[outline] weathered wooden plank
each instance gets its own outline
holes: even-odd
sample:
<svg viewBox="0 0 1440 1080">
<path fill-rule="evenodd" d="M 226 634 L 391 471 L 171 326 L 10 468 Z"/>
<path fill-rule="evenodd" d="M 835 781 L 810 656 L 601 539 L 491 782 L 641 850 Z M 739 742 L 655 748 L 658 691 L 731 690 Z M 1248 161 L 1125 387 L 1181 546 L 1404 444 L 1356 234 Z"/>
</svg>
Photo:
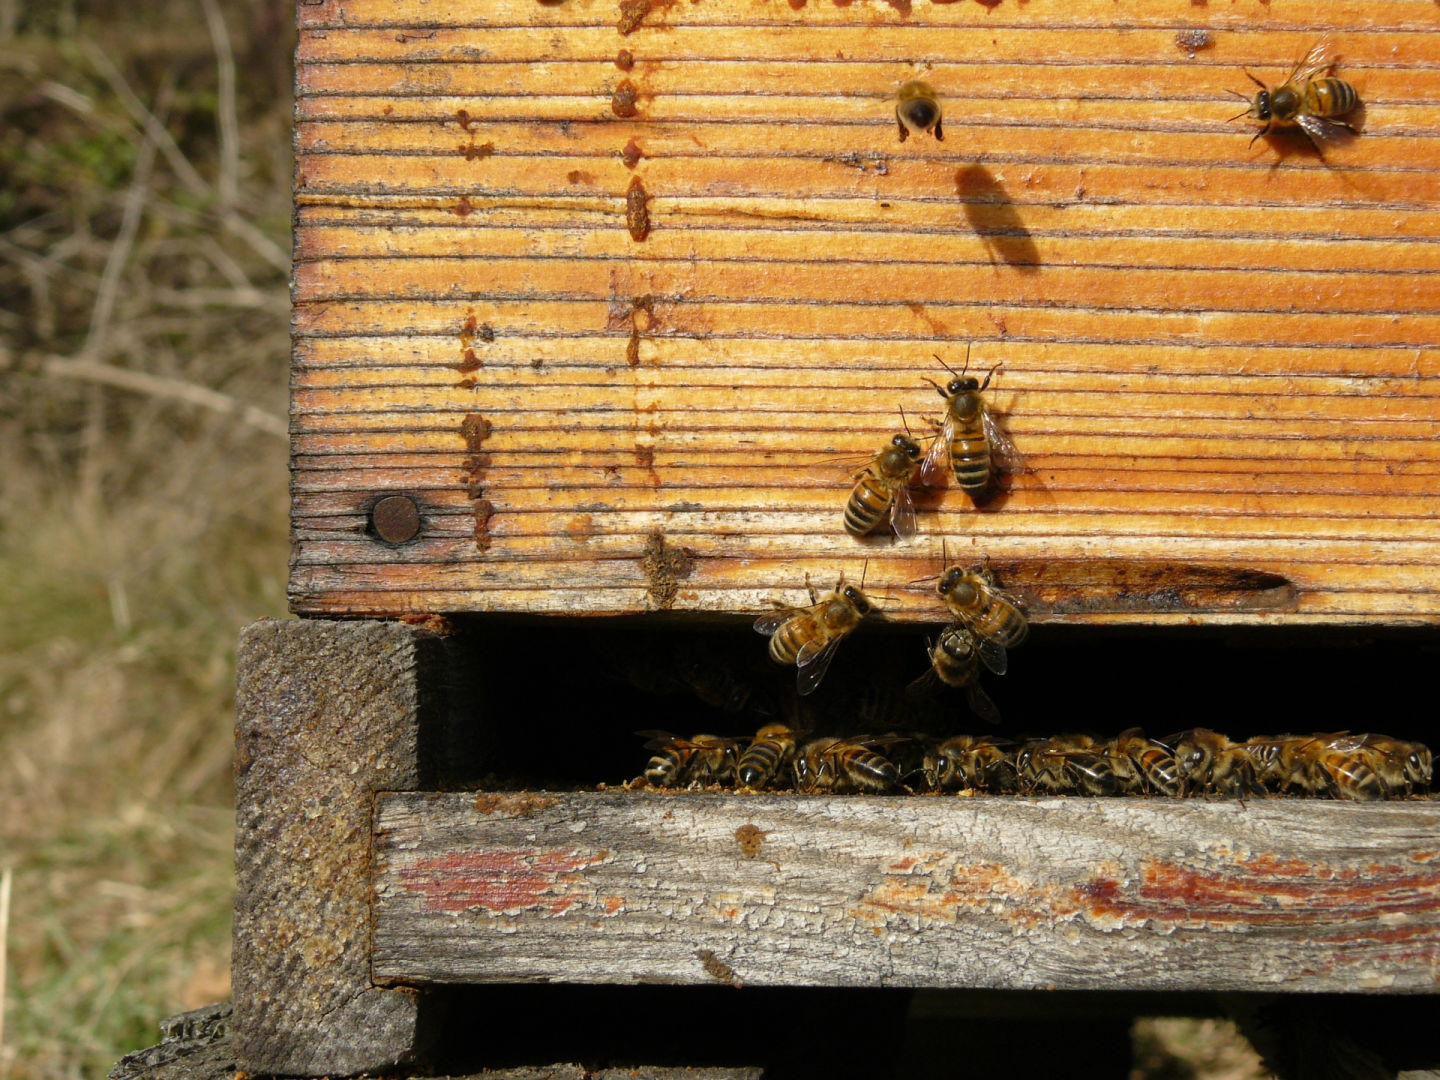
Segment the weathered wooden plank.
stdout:
<svg viewBox="0 0 1440 1080">
<path fill-rule="evenodd" d="M 1320 19 L 1310 3 L 1258 0 L 1200 14 L 1162 4 L 1133 4 L 1121 15 L 1110 0 L 1070 0 L 1047 20 L 1068 28 L 1140 29 L 1150 27 L 1189 27 L 1200 23 L 1238 30 L 1369 31 L 1434 28 L 1431 0 L 1331 0 Z M 642 31 L 659 38 L 673 25 L 814 27 L 819 26 L 888 26 L 892 25 L 1014 27 L 1035 25 L 1023 13 L 991 11 L 988 5 L 952 4 L 917 4 L 910 0 L 865 0 L 833 8 L 817 3 L 813 5 L 743 0 L 713 0 L 697 6 L 651 3 L 628 37 Z M 614 0 L 575 0 L 559 5 L 536 4 L 527 0 L 494 0 L 488 4 L 441 9 L 424 2 L 397 3 L 392 0 L 324 0 L 299 6 L 301 28 L 395 27 L 400 28 L 486 27 L 616 27 L 621 11 Z"/>
<path fill-rule="evenodd" d="M 383 795 L 378 803 L 375 962 L 377 976 L 410 982 L 502 981 L 730 983 L 737 985 L 954 986 L 1014 988 L 1436 992 L 1440 985 L 1440 808 L 1431 802 L 1354 806 L 1299 800 L 1257 800 L 1246 803 L 1117 799 L 879 798 L 490 794 Z"/>
<path fill-rule="evenodd" d="M 1432 478 L 1440 466 L 1440 292 L 1440 26 L 1417 0 L 1355 0 L 1316 10 L 1285 0 L 1180 10 L 1160 2 L 1005 6 L 860 1 L 842 6 L 720 0 L 698 5 L 510 0 L 438 10 L 419 0 L 329 0 L 300 8 L 293 604 L 306 613 L 477 609 L 622 613 L 651 605 L 642 552 L 659 536 L 692 552 L 677 609 L 727 613 L 872 558 L 869 580 L 902 620 L 932 620 L 930 599 L 903 587 L 940 539 L 1004 565 L 1038 557 L 1064 566 L 1121 555 L 1274 573 L 1293 590 L 1282 608 L 1188 610 L 1197 619 L 1416 621 L 1440 618 L 1440 587 L 1416 555 L 1438 539 Z M 987 395 L 1026 459 L 1005 496 L 977 515 L 954 489 L 924 499 L 915 554 L 845 537 L 836 524 L 851 480 L 822 459 L 872 454 L 898 421 L 936 412 L 934 352 L 958 366 L 969 344 L 975 369 L 1004 365 Z M 1249 89 L 1246 67 L 1274 80 L 1325 34 L 1367 104 L 1363 136 L 1313 154 L 1301 142 L 1250 140 L 1225 91 Z M 891 94 L 921 73 L 947 102 L 947 141 L 895 139 Z M 414 499 L 422 532 L 398 548 L 378 541 L 368 513 L 383 494 Z M 1176 611 L 1109 607 L 1091 589 L 1036 616 L 1164 621 Z"/>
<path fill-rule="evenodd" d="M 421 761 L 421 718 L 440 702 L 446 680 L 439 642 L 432 634 L 396 623 L 265 620 L 243 630 L 237 655 L 236 846 L 237 891 L 234 918 L 232 1061 L 253 1075 L 314 1076 L 390 1070 L 422 1053 L 432 1032 L 422 994 L 374 988 L 370 977 L 369 867 L 373 792 L 433 783 L 433 768 Z"/>
</svg>

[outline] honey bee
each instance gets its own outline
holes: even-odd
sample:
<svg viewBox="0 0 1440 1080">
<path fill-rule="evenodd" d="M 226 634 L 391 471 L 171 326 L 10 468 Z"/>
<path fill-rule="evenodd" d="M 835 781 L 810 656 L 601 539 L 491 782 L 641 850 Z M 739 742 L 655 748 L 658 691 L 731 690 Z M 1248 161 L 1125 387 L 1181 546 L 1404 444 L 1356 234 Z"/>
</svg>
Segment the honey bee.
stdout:
<svg viewBox="0 0 1440 1080">
<path fill-rule="evenodd" d="M 1359 94 L 1350 83 L 1335 77 L 1319 77 L 1333 66 L 1328 54 L 1328 42 L 1322 40 L 1310 49 L 1294 68 L 1283 84 L 1271 89 L 1247 70 L 1246 75 L 1260 88 L 1246 111 L 1230 119 L 1235 120 L 1246 117 L 1259 128 L 1250 142 L 1273 131 L 1300 128 L 1318 152 L 1319 139 L 1335 138 L 1341 128 L 1355 133 L 1354 127 L 1339 118 L 1355 110 L 1360 104 Z"/>
<path fill-rule="evenodd" d="M 1323 741 L 1338 737 L 1346 733 L 1334 733 L 1329 735 L 1303 735 L 1283 734 L 1274 736 L 1253 738 L 1241 744 L 1250 760 L 1257 781 L 1273 792 L 1284 793 L 1295 791 L 1315 793 L 1321 790 L 1314 753 Z"/>
<path fill-rule="evenodd" d="M 1180 795 L 1183 784 L 1178 765 L 1169 747 L 1155 739 L 1147 738 L 1141 728 L 1126 729 L 1107 744 L 1106 752 L 1115 775 L 1119 792 L 1133 794 L 1153 793 L 1170 796 Z"/>
<path fill-rule="evenodd" d="M 953 376 L 944 388 L 926 377 L 946 402 L 945 414 L 937 437 L 927 453 L 920 467 L 921 485 L 931 489 L 943 485 L 947 461 L 958 486 L 974 500 L 981 500 L 991 487 L 997 463 L 1006 460 L 1018 460 L 1019 456 L 1012 443 L 996 423 L 984 401 L 983 394 L 1000 364 L 996 364 L 982 381 L 968 375 L 969 351 L 967 346 L 966 364 L 961 373 L 955 373 L 936 356 Z"/>
<path fill-rule="evenodd" d="M 1406 794 L 1428 791 L 1432 781 L 1433 759 L 1431 750 L 1425 745 L 1418 742 L 1400 740 L 1377 734 L 1367 734 L 1356 737 L 1362 740 L 1361 746 L 1372 755 L 1376 771 L 1392 791 L 1403 790 Z"/>
<path fill-rule="evenodd" d="M 924 81 L 915 80 L 906 83 L 900 87 L 897 96 L 896 114 L 899 133 L 899 140 L 903 143 L 911 132 L 917 135 L 932 131 L 937 141 L 943 141 L 942 123 L 942 112 L 937 95 L 932 87 Z"/>
<path fill-rule="evenodd" d="M 891 739 L 820 737 L 807 741 L 799 750 L 795 758 L 794 769 L 797 790 L 808 792 L 833 792 L 838 793 L 871 792 L 881 793 L 893 789 L 898 782 L 898 768 L 888 759 L 871 748 L 886 743 Z"/>
<path fill-rule="evenodd" d="M 919 445 L 906 435 L 896 434 L 887 446 L 872 459 L 868 466 L 855 475 L 856 482 L 844 511 L 844 524 L 847 532 L 856 537 L 867 535 L 884 521 L 890 526 L 899 540 L 907 540 L 916 534 L 916 520 L 913 499 L 909 486 L 920 465 L 921 453 Z"/>
<path fill-rule="evenodd" d="M 1342 735 L 1334 738 L 1317 737 L 1304 753 L 1315 764 L 1312 776 L 1320 790 L 1334 798 L 1356 801 L 1376 801 L 1388 798 L 1394 789 L 1380 773 L 1385 767 L 1382 761 L 1383 756 L 1367 747 L 1368 735 Z"/>
<path fill-rule="evenodd" d="M 1015 767 L 1018 778 L 1031 791 L 1040 790 L 1064 794 L 1113 795 L 1117 788 L 1117 779 L 1104 745 L 1088 735 L 1075 734 L 1033 739 L 1022 745 L 1015 753 Z"/>
<path fill-rule="evenodd" d="M 759 617 L 754 624 L 755 631 L 770 636 L 769 655 L 778 663 L 798 665 L 797 690 L 800 695 L 808 695 L 818 687 L 841 641 L 858 627 L 863 618 L 873 610 L 871 602 L 859 588 L 845 585 L 843 574 L 832 594 L 824 600 L 817 600 L 811 589 L 812 605 L 804 608 L 782 608 Z"/>
<path fill-rule="evenodd" d="M 688 739 L 664 731 L 646 730 L 635 734 L 650 737 L 644 748 L 656 751 L 647 764 L 644 774 L 647 783 L 654 787 L 700 786 L 706 783 L 722 783 L 734 779 L 739 748 L 733 739 L 707 734 L 698 734 Z"/>
<path fill-rule="evenodd" d="M 1252 760 L 1244 745 L 1234 743 L 1225 736 L 1208 729 L 1198 728 L 1164 738 L 1161 742 L 1172 748 L 1182 779 L 1182 795 L 1197 791 L 1242 799 L 1247 796 L 1264 794 L 1265 789 L 1258 781 Z"/>
<path fill-rule="evenodd" d="M 797 734 L 789 725 L 777 723 L 763 725 L 757 732 L 750 745 L 739 758 L 737 769 L 738 783 L 747 789 L 758 790 L 765 788 L 792 762 L 796 750 Z"/>
<path fill-rule="evenodd" d="M 966 626 L 954 623 L 944 629 L 929 650 L 931 668 L 911 683 L 906 692 L 911 695 L 930 692 L 939 684 L 965 690 L 971 711 L 988 723 L 997 724 L 1001 721 L 999 710 L 979 684 L 980 658 L 979 643 L 974 633 Z"/>
<path fill-rule="evenodd" d="M 1007 741 L 985 736 L 957 735 L 933 745 L 925 752 L 923 771 L 930 790 L 974 789 L 987 792 L 1014 791 L 1017 786 L 1017 776 Z"/>
<path fill-rule="evenodd" d="M 1028 634 L 1028 623 L 1016 599 L 996 586 L 993 575 L 985 566 L 963 571 L 960 567 L 949 567 L 941 576 L 937 585 L 937 591 L 956 620 L 972 632 L 980 660 L 995 674 L 1004 674 L 1008 667 L 1007 650 L 1022 644 Z"/>
</svg>

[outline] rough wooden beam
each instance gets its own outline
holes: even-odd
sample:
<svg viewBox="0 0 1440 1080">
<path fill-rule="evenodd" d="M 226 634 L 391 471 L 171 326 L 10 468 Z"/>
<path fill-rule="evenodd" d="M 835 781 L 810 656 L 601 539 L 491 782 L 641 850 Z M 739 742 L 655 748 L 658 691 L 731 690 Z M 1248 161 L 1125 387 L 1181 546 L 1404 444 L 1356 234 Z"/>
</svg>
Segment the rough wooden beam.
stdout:
<svg viewBox="0 0 1440 1080">
<path fill-rule="evenodd" d="M 1430 801 L 1360 806 L 1301 800 L 1254 800 L 1249 803 L 1128 799 L 872 798 L 694 795 L 470 794 L 382 796 L 379 802 L 375 966 L 376 976 L 412 983 L 461 981 L 662 982 L 701 984 L 1288 991 L 1437 992 L 1440 980 L 1440 807 Z"/>
<path fill-rule="evenodd" d="M 244 629 L 238 652 L 236 796 L 237 818 L 233 974 L 233 1052 L 242 1070 L 253 1074 L 307 1076 L 381 1070 L 410 1061 L 423 1049 L 426 1033 L 424 996 L 412 990 L 378 989 L 371 984 L 371 841 L 374 791 L 417 788 L 430 778 L 422 760 L 421 734 L 444 681 L 444 648 L 434 635 L 395 623 L 265 620 Z"/>
</svg>

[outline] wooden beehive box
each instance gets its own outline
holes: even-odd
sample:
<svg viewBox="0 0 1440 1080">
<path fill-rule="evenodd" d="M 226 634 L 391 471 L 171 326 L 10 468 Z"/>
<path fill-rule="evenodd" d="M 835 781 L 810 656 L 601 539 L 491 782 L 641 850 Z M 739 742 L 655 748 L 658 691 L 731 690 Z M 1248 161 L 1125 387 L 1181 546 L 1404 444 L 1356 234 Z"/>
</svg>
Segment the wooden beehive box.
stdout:
<svg viewBox="0 0 1440 1080">
<path fill-rule="evenodd" d="M 1439 445 L 1440 9 L 1432 0 L 959 0 L 299 0 L 292 608 L 301 615 L 756 613 L 847 574 L 899 622 L 940 622 L 932 581 L 943 563 L 986 558 L 1036 622 L 1421 625 L 1440 617 Z M 384 1070 L 420 1052 L 442 983 L 539 981 L 770 985 L 1434 992 L 1440 963 L 1435 803 L 799 797 L 498 790 L 439 749 L 451 735 L 511 734 L 512 764 L 590 748 L 647 723 L 597 710 L 598 688 L 563 738 L 545 725 L 577 710 L 572 655 L 603 655 L 572 626 L 458 618 L 447 644 L 394 621 L 260 623 L 242 641 L 236 991 L 241 1066 L 254 1074 Z M 1024 459 L 1000 494 L 980 508 L 953 486 L 921 498 L 919 537 L 907 544 L 852 539 L 840 525 L 853 461 L 942 407 L 930 385 L 968 353 L 974 371 L 1002 365 L 986 395 Z M 1296 136 L 1257 139 L 1233 117 L 1252 70 L 1273 85 L 1323 36 L 1366 103 L 1360 136 L 1317 153 Z M 1037 680 L 1050 699 L 1019 722 L 1074 725 L 1114 718 L 1094 685 L 1145 663 L 1111 655 Z M 1328 682 L 1299 667 L 1237 735 L 1319 724 L 1328 697 L 1364 699 L 1352 659 Z M 914 77 L 934 84 L 945 107 L 944 140 L 896 137 L 894 93 Z M 527 700 L 514 723 L 464 681 L 487 663 L 499 683 L 523 685 L 521 657 L 540 670 L 550 709 Z M 1169 684 L 1222 710 L 1238 664 L 1211 654 Z"/>
<path fill-rule="evenodd" d="M 892 618 L 939 621 L 925 578 L 951 557 L 985 556 L 1040 620 L 1416 623 L 1440 615 L 1437 497 L 1440 301 L 1440 11 L 1432 1 L 1164 0 L 964 0 L 558 0 L 303 0 L 300 5 L 292 605 L 298 613 L 754 611 L 868 566 L 868 588 Z M 919 538 L 905 546 L 854 541 L 839 524 L 851 480 L 836 458 L 874 453 L 900 423 L 939 413 L 937 353 L 959 367 L 969 347 L 973 369 L 1004 363 L 988 395 L 1025 460 L 1008 493 L 979 511 L 953 487 L 922 503 Z M 1273 86 L 1322 34 L 1366 104 L 1361 137 L 1317 155 L 1299 135 L 1258 139 L 1232 117 L 1254 71 Z M 893 93 L 917 75 L 935 85 L 945 106 L 944 139 L 897 140 Z M 417 504 L 419 532 L 394 531 L 371 522 L 375 503 L 397 493 Z"/>
</svg>

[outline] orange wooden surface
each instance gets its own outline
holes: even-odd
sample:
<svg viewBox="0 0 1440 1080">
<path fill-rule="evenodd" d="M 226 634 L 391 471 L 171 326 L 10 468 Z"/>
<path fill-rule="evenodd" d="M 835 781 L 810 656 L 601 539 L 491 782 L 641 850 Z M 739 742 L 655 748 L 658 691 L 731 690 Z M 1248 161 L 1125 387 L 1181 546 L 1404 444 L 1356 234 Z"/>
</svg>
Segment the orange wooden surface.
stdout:
<svg viewBox="0 0 1440 1080">
<path fill-rule="evenodd" d="M 684 2 L 309 0 L 299 5 L 292 606 L 300 613 L 756 611 L 862 572 L 878 606 L 897 620 L 942 621 L 926 575 L 983 553 L 1043 622 L 1433 622 L 1440 614 L 1440 358 L 1440 213 L 1440 7 L 1433 2 L 1162 1 L 688 0 Z M 917 429 L 939 412 L 937 352 L 958 367 L 970 346 L 972 368 L 1004 363 L 987 396 L 1025 459 L 1007 494 L 979 511 L 954 487 L 921 501 L 919 537 L 907 545 L 851 539 L 840 525 L 854 459 L 878 450 L 906 412 Z M 1251 138 L 1230 91 L 1249 92 L 1246 67 L 1273 85 L 1323 35 L 1366 103 L 1362 135 L 1316 155 L 1300 137 Z M 946 140 L 896 138 L 893 92 L 921 76 L 941 94 Z M 368 531 L 368 507 L 397 492 L 421 505 L 421 535 L 392 547 Z M 638 177 L 649 233 L 627 226 L 627 192 Z M 652 552 L 662 541 L 680 580 L 658 581 Z"/>
</svg>

